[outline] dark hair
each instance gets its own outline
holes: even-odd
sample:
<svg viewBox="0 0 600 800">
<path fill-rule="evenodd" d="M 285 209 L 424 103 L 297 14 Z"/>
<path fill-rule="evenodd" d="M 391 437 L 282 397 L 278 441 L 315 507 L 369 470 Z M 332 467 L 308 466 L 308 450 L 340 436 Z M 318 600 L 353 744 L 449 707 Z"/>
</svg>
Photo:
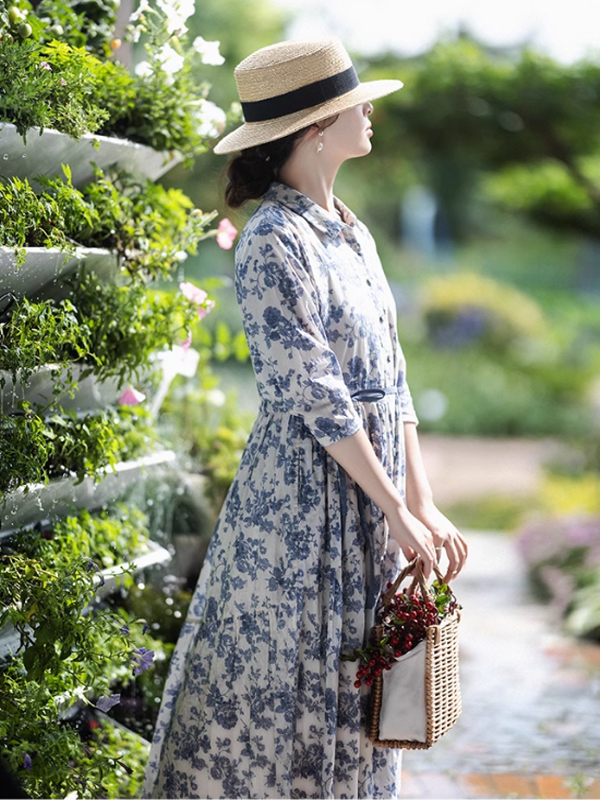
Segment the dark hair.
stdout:
<svg viewBox="0 0 600 800">
<path fill-rule="evenodd" d="M 240 208 L 247 200 L 262 198 L 272 182 L 277 180 L 279 171 L 290 156 L 297 140 L 303 136 L 308 128 L 304 128 L 285 137 L 263 144 L 248 148 L 243 150 L 228 163 L 227 174 L 228 181 L 225 191 L 225 201 L 230 208 Z"/>
</svg>

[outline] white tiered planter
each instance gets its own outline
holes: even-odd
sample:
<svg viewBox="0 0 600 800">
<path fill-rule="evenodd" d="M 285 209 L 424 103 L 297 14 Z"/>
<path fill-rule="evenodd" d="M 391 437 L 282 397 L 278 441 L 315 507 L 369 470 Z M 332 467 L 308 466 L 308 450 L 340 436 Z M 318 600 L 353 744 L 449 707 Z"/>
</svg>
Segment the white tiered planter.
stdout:
<svg viewBox="0 0 600 800">
<path fill-rule="evenodd" d="M 0 247 L 0 297 L 11 295 L 17 300 L 25 296 L 32 302 L 48 299 L 61 299 L 69 295 L 71 291 L 68 281 L 84 263 L 85 271 L 95 274 L 101 280 L 107 282 L 115 279 L 119 269 L 117 256 L 108 250 L 96 248 L 77 248 L 74 254 L 66 253 L 55 248 L 27 248 L 25 263 L 18 267 L 13 248 Z M 6 304 L 6 300 L 0 304 L 0 313 Z"/>
<path fill-rule="evenodd" d="M 63 175 L 62 164 L 70 164 L 73 186 L 80 188 L 94 179 L 94 164 L 104 170 L 114 166 L 131 173 L 155 180 L 159 178 L 182 160 L 182 156 L 175 152 L 159 152 L 149 147 L 124 139 L 88 134 L 76 139 L 53 130 L 46 129 L 41 133 L 36 127 L 27 131 L 25 143 L 14 125 L 0 122 L 0 176 L 26 178 L 35 185 L 35 176 L 55 177 Z"/>
<path fill-rule="evenodd" d="M 41 368 L 24 381 L 13 381 L 11 373 L 0 370 L 0 414 L 12 415 L 19 412 L 21 402 L 26 401 L 43 413 L 47 407 L 54 415 L 58 406 L 64 411 L 82 415 L 102 410 L 110 406 L 116 406 L 125 387 L 117 376 L 101 381 L 92 373 L 81 379 L 82 374 L 90 367 L 86 365 L 72 364 L 71 379 L 78 384 L 71 392 L 66 387 L 63 392 L 53 393 L 56 386 L 68 387 L 68 370 L 52 365 Z M 192 378 L 197 368 L 200 353 L 192 349 L 186 350 L 179 346 L 174 346 L 169 350 L 153 353 L 152 363 L 141 378 L 141 387 L 146 393 L 145 407 L 149 408 L 152 415 L 156 416 L 174 378 L 178 375 Z M 160 377 L 154 389 L 147 389 L 145 385 L 154 369 L 159 371 Z"/>
<path fill-rule="evenodd" d="M 108 469 L 99 482 L 88 476 L 78 483 L 76 476 L 67 476 L 51 480 L 46 484 L 32 484 L 7 493 L 5 506 L 0 508 L 0 539 L 10 535 L 21 528 L 30 527 L 39 521 L 47 520 L 53 517 L 64 517 L 83 509 L 98 509 L 119 498 L 128 489 L 133 486 L 150 471 L 172 468 L 176 460 L 175 452 L 167 450 L 154 453 L 136 460 L 117 464 L 114 472 Z"/>
</svg>

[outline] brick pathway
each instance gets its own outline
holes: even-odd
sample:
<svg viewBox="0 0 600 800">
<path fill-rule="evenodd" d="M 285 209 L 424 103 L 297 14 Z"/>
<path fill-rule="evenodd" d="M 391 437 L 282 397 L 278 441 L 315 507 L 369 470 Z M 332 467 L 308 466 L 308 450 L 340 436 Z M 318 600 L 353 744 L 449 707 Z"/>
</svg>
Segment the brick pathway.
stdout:
<svg viewBox="0 0 600 800">
<path fill-rule="evenodd" d="M 563 638 L 556 629 L 551 610 L 530 600 L 522 565 L 509 534 L 469 533 L 470 555 L 468 567 L 455 583 L 455 591 L 464 608 L 461 626 L 461 680 L 464 711 L 456 726 L 429 751 L 405 751 L 403 797 L 409 800 L 456 798 L 600 798 L 600 647 Z"/>
</svg>

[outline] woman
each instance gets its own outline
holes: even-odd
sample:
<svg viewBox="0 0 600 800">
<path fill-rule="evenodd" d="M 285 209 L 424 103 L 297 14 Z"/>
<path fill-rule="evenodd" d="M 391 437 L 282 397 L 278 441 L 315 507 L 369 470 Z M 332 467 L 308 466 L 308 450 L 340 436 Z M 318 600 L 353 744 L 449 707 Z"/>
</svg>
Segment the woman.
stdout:
<svg viewBox="0 0 600 800">
<path fill-rule="evenodd" d="M 447 580 L 459 573 L 468 551 L 462 536 L 434 506 L 419 452 L 415 417 L 397 337 L 394 303 L 369 232 L 333 194 L 333 181 L 342 162 L 371 152 L 371 101 L 403 86 L 390 80 L 361 84 L 341 43 L 333 40 L 309 43 L 287 42 L 257 51 L 237 66 L 236 77 L 246 123 L 217 144 L 216 153 L 242 152 L 229 165 L 228 203 L 236 208 L 251 197 L 264 199 L 246 226 L 236 252 L 236 288 L 261 400 L 260 411 L 217 525 L 171 667 L 148 769 L 145 796 L 173 797 L 396 797 L 399 790 L 399 753 L 372 748 L 365 731 L 365 696 L 354 686 L 356 665 L 339 657 L 361 646 L 368 635 L 381 586 L 397 573 L 400 553 L 420 556 L 427 576 L 443 550 L 447 557 Z"/>
</svg>

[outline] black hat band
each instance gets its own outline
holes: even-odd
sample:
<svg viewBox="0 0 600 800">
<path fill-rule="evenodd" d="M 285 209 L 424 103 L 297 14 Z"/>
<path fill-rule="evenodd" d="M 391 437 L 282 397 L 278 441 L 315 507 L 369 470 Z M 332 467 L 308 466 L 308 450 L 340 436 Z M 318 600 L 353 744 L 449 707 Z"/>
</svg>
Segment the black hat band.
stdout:
<svg viewBox="0 0 600 800">
<path fill-rule="evenodd" d="M 349 68 L 330 77 L 277 96 L 258 101 L 241 103 L 243 111 L 245 122 L 261 122 L 275 119 L 310 108 L 345 94 L 359 86 L 360 83 L 354 65 Z"/>
</svg>

